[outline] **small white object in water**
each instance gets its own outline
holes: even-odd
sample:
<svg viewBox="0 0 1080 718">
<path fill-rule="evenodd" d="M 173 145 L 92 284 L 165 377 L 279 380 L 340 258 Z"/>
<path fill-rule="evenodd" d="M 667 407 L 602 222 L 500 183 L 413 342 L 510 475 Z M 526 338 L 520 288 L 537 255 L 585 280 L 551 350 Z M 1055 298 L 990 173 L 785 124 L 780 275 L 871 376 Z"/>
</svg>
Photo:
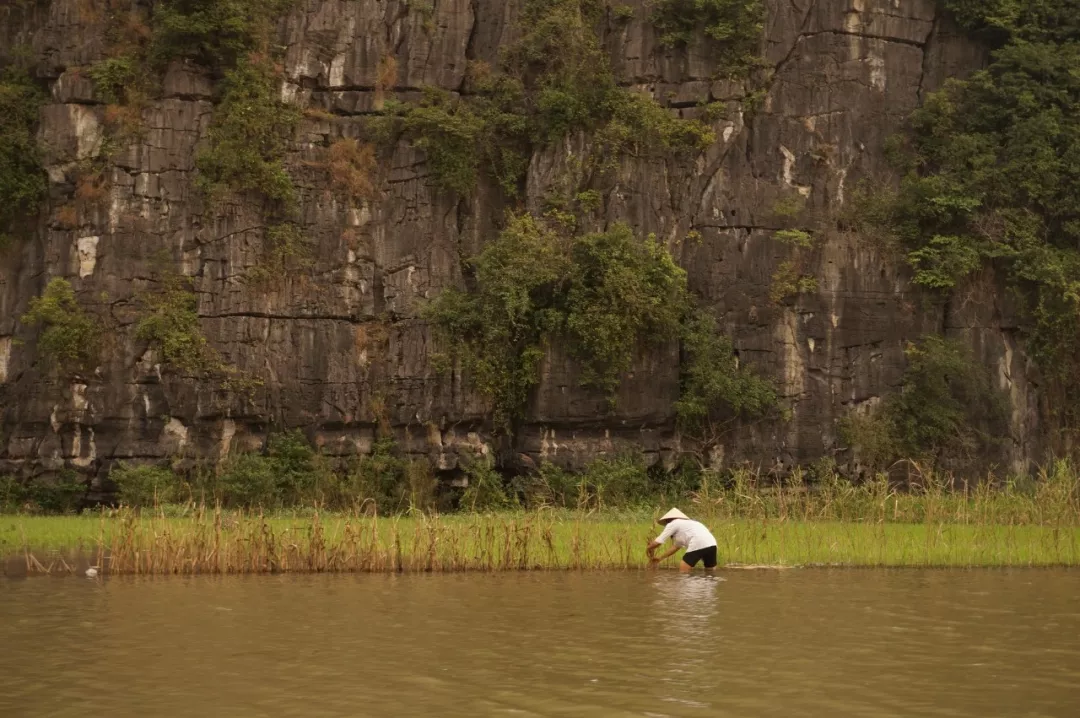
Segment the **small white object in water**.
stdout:
<svg viewBox="0 0 1080 718">
<path fill-rule="evenodd" d="M 86 577 L 91 578 L 96 578 L 98 575 L 98 568 L 95 566 L 93 566 L 88 568 L 85 572 Z"/>
</svg>

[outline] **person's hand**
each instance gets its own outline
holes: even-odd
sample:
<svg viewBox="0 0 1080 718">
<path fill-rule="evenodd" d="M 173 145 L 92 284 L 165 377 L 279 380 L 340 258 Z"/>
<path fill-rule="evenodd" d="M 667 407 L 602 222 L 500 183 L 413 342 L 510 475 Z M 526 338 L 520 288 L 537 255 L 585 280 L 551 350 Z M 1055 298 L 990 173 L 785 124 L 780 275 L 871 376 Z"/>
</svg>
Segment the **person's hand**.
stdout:
<svg viewBox="0 0 1080 718">
<path fill-rule="evenodd" d="M 658 567 L 660 563 L 660 559 L 655 557 L 650 557 L 649 564 L 650 568 Z"/>
</svg>

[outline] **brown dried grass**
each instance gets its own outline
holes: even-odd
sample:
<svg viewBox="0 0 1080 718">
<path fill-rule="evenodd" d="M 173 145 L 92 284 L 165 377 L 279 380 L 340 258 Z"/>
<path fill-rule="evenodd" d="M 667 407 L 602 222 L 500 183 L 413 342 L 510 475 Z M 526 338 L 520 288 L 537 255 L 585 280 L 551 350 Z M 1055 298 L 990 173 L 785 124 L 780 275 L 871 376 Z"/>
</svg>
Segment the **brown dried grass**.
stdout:
<svg viewBox="0 0 1080 718">
<path fill-rule="evenodd" d="M 339 139 L 329 147 L 329 159 L 327 165 L 333 185 L 355 200 L 371 197 L 374 193 L 373 177 L 377 169 L 374 147 L 369 144 L 362 144 L 353 139 Z"/>
<path fill-rule="evenodd" d="M 78 226 L 78 209 L 70 203 L 59 208 L 56 217 L 56 222 L 58 226 L 64 229 L 72 229 Z"/>
<path fill-rule="evenodd" d="M 108 191 L 107 181 L 104 172 L 99 170 L 81 172 L 76 181 L 75 197 L 82 204 L 95 204 L 104 200 Z"/>
</svg>

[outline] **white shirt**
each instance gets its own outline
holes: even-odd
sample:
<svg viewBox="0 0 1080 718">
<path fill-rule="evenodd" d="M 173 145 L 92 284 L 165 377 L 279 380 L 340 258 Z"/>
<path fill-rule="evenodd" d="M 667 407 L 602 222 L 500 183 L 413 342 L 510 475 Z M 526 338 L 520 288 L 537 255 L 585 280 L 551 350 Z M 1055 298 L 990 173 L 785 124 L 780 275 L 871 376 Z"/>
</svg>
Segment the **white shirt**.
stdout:
<svg viewBox="0 0 1080 718">
<path fill-rule="evenodd" d="M 668 522 L 663 531 L 655 540 L 657 544 L 663 544 L 666 540 L 671 539 L 674 545 L 685 549 L 689 552 L 716 546 L 717 542 L 709 530 L 702 523 L 689 519 L 675 519 Z"/>
</svg>

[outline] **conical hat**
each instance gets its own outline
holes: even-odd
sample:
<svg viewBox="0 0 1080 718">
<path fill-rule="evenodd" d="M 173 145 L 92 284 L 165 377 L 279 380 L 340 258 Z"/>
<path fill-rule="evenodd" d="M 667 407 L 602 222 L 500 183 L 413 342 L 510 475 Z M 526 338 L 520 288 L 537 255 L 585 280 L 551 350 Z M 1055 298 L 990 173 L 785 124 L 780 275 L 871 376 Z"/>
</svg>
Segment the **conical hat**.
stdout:
<svg viewBox="0 0 1080 718">
<path fill-rule="evenodd" d="M 676 508 L 672 508 L 672 509 L 659 519 L 658 518 L 658 523 L 662 524 L 675 519 L 686 519 L 690 518 Z"/>
</svg>

